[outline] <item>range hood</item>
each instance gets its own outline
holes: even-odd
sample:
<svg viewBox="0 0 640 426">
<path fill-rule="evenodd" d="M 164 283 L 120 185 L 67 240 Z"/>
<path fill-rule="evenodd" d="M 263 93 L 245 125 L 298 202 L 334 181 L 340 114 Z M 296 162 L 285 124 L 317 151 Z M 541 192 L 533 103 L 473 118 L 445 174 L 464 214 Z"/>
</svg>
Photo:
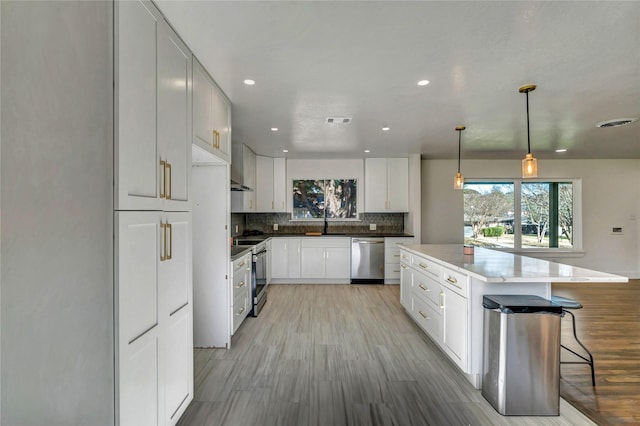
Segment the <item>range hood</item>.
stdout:
<svg viewBox="0 0 640 426">
<path fill-rule="evenodd" d="M 232 160 L 230 174 L 230 190 L 235 191 L 252 192 L 253 190 L 251 186 L 255 185 L 255 170 L 256 166 L 255 161 L 255 153 L 247 146 L 243 144 L 232 144 Z"/>
<path fill-rule="evenodd" d="M 230 190 L 233 191 L 240 191 L 253 192 L 253 189 L 249 187 L 237 182 L 232 179 L 231 181 L 230 179 Z"/>
</svg>

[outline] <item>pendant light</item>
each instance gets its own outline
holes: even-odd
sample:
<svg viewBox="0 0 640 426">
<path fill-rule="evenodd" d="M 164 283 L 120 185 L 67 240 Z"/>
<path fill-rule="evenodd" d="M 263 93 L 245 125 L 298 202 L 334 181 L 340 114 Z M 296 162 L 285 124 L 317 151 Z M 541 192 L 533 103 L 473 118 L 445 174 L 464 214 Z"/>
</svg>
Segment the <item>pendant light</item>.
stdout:
<svg viewBox="0 0 640 426">
<path fill-rule="evenodd" d="M 528 97 L 530 92 L 536 89 L 536 85 L 530 84 L 531 85 L 526 85 L 519 88 L 519 92 L 527 94 L 526 95 L 527 127 L 527 134 L 528 152 L 525 157 L 522 161 L 522 178 L 533 178 L 537 177 L 537 159 L 531 154 L 530 141 L 529 116 L 529 102 Z"/>
<path fill-rule="evenodd" d="M 461 190 L 463 186 L 464 179 L 460 171 L 461 148 L 461 131 L 465 130 L 465 126 L 458 126 L 454 129 L 459 133 L 458 150 L 458 168 L 456 176 L 454 178 L 454 190 Z"/>
</svg>

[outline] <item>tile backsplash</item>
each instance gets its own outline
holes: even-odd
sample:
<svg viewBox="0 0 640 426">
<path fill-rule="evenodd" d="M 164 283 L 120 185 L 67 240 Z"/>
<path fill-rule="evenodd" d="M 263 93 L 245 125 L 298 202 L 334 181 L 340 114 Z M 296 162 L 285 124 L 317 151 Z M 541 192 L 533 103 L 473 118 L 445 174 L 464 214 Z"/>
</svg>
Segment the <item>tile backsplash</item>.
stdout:
<svg viewBox="0 0 640 426">
<path fill-rule="evenodd" d="M 232 236 L 242 235 L 243 230 L 257 230 L 269 234 L 302 234 L 306 232 L 322 232 L 324 225 L 323 220 L 311 221 L 291 220 L 291 213 L 231 213 Z M 358 220 L 343 221 L 333 220 L 328 220 L 328 233 L 363 233 L 378 234 L 400 233 L 404 232 L 404 213 L 361 213 Z M 376 231 L 370 231 L 370 224 L 376 224 Z M 278 224 L 278 231 L 273 230 L 273 224 Z M 236 232 L 236 225 L 239 231 Z"/>
</svg>

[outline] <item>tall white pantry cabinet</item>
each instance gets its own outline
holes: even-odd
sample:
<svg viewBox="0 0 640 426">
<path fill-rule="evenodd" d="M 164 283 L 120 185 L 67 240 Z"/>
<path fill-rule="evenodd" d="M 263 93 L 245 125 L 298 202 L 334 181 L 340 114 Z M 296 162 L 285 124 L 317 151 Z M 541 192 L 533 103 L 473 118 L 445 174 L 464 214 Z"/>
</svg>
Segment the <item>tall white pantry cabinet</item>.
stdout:
<svg viewBox="0 0 640 426">
<path fill-rule="evenodd" d="M 191 91 L 192 55 L 151 2 L 126 1 L 115 4 L 115 131 L 115 262 L 116 386 L 116 416 L 120 425 L 156 425 L 175 424 L 193 398 L 193 367 L 192 246 L 189 183 L 191 172 Z"/>
<path fill-rule="evenodd" d="M 192 292 L 192 243 L 190 195 L 191 147 L 191 54 L 151 2 L 18 2 L 0 2 L 2 37 L 1 215 L 1 376 L 0 423 L 10 425 L 174 425 L 193 397 Z"/>
</svg>

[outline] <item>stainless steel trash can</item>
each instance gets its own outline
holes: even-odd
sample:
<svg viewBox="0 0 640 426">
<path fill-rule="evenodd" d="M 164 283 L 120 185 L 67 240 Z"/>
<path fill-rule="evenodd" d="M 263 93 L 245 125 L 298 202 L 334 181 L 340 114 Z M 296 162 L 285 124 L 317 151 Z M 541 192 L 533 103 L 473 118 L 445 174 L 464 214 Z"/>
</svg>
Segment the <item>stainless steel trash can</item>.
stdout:
<svg viewBox="0 0 640 426">
<path fill-rule="evenodd" d="M 482 394 L 501 415 L 559 416 L 559 407 L 560 323 L 562 308 L 541 297 L 528 295 L 485 295 L 483 299 L 484 313 L 484 346 Z"/>
</svg>

